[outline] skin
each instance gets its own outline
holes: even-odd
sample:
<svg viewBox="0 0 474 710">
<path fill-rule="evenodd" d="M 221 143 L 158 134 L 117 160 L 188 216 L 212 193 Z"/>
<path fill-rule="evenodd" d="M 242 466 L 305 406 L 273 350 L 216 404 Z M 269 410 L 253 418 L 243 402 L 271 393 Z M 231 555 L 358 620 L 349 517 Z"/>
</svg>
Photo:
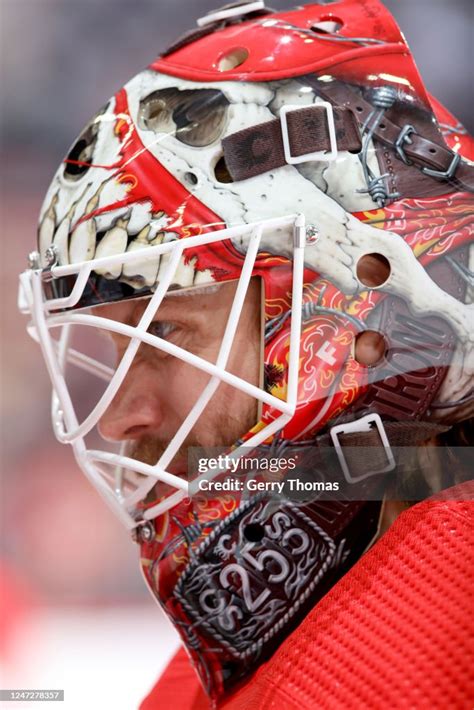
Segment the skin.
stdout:
<svg viewBox="0 0 474 710">
<path fill-rule="evenodd" d="M 210 379 L 209 375 L 194 367 L 145 343 L 140 348 L 120 389 L 99 423 L 100 434 L 106 440 L 115 442 L 130 441 L 127 454 L 146 463 L 155 464 L 182 423 Z M 195 295 L 168 295 L 162 303 L 148 331 L 210 362 L 216 361 L 236 288 L 236 281 L 219 285 L 215 292 Z M 168 469 L 171 473 L 184 474 L 186 467 L 188 446 L 227 446 L 233 443 L 257 422 L 257 403 L 252 397 L 222 382 Z M 259 279 L 253 279 L 250 283 L 227 366 L 227 370 L 255 385 L 259 385 L 260 365 L 260 334 L 261 288 Z M 102 306 L 95 310 L 98 315 L 134 326 L 138 323 L 148 303 L 147 298 Z M 119 362 L 129 342 L 127 337 L 111 333 Z"/>
</svg>

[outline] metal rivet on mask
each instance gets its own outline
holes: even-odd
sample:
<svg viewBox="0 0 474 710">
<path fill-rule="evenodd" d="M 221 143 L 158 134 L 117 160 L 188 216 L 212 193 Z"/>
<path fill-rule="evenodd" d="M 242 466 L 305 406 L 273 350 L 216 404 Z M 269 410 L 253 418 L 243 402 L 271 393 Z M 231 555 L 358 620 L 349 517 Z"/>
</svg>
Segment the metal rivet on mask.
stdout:
<svg viewBox="0 0 474 710">
<path fill-rule="evenodd" d="M 46 249 L 45 254 L 45 259 L 48 265 L 49 266 L 53 266 L 57 264 L 58 260 L 58 253 L 56 247 L 52 245 Z"/>
<path fill-rule="evenodd" d="M 137 542 L 147 543 L 151 542 L 155 536 L 155 531 L 153 523 L 150 521 L 144 523 L 138 527 L 137 532 Z"/>
<path fill-rule="evenodd" d="M 372 101 L 373 105 L 381 109 L 386 109 L 391 108 L 395 101 L 397 97 L 397 90 L 393 87 L 386 85 L 379 87 L 375 88 L 372 93 Z"/>
<path fill-rule="evenodd" d="M 319 231 L 316 226 L 312 225 L 308 225 L 306 228 L 306 243 L 309 244 L 315 244 L 317 241 L 319 237 Z"/>
<path fill-rule="evenodd" d="M 40 255 L 38 251 L 32 251 L 28 256 L 28 265 L 30 269 L 39 269 L 40 267 Z"/>
</svg>

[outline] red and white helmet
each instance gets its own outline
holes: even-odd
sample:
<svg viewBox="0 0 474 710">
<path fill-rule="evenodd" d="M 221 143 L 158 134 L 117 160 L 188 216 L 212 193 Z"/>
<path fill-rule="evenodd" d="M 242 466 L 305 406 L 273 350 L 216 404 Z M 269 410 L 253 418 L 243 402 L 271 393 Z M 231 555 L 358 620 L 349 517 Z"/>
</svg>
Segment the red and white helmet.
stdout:
<svg viewBox="0 0 474 710">
<path fill-rule="evenodd" d="M 427 94 L 402 33 L 379 0 L 342 0 L 329 5 L 311 4 L 286 12 L 272 12 L 260 1 L 227 6 L 208 16 L 121 89 L 84 129 L 54 176 L 41 211 L 38 252 L 30 255 L 30 269 L 21 276 L 20 308 L 31 315 L 30 333 L 41 345 L 53 385 L 52 412 L 56 438 L 72 445 L 80 467 L 141 542 L 146 579 L 182 634 L 210 694 L 219 695 L 256 665 L 363 551 L 376 533 L 381 503 L 366 487 L 397 466 L 396 448 L 416 446 L 472 413 L 472 313 L 474 144 L 461 125 Z M 235 493 L 202 501 L 194 495 L 206 473 L 189 472 L 189 480 L 167 469 L 222 382 L 259 400 L 259 420 L 227 451 L 234 460 L 258 447 L 261 453 L 313 449 L 319 466 L 325 467 L 324 449 L 332 451 L 331 470 L 345 484 L 367 486 L 342 500 L 291 502 Z M 206 373 L 208 383 L 154 465 L 129 457 L 126 443 L 115 451 L 95 437 L 96 426 L 118 392 L 143 342 Z M 148 331 L 163 299 L 171 293 L 200 293 L 230 280 L 238 283 L 217 360 L 212 363 Z M 261 278 L 265 339 L 262 355 L 262 385 L 253 385 L 226 369 L 250 278 Z M 104 362 L 102 349 L 83 336 L 77 346 L 73 333 L 97 329 L 129 339 L 117 368 Z M 97 305 L 147 297 L 149 303 L 135 326 L 101 316 Z M 92 403 L 80 384 L 78 405 L 73 396 L 78 368 L 96 378 Z M 363 341 L 376 346 L 378 357 L 367 362 L 361 354 Z M 371 445 L 371 460 L 353 451 Z M 159 496 L 149 496 L 159 481 Z"/>
</svg>

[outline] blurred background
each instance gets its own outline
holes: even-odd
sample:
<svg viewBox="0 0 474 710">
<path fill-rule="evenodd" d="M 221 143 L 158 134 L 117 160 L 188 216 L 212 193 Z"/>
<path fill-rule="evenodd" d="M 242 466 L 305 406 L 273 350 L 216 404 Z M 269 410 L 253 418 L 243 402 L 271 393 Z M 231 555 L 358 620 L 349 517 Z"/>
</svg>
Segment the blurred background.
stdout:
<svg viewBox="0 0 474 710">
<path fill-rule="evenodd" d="M 105 100 L 153 59 L 169 42 L 194 25 L 194 20 L 220 4 L 213 0 L 0 0 L 1 174 L 1 248 L 2 294 L 0 304 L 1 326 L 1 409 L 0 688 L 65 688 L 65 708 L 134 710 L 178 645 L 177 636 L 147 592 L 139 571 L 136 547 L 75 466 L 70 450 L 56 443 L 49 428 L 49 383 L 36 346 L 26 337 L 23 320 L 16 311 L 17 274 L 26 266 L 26 255 L 34 248 L 37 214 L 50 179 L 76 135 Z M 427 87 L 472 131 L 472 0 L 385 0 L 409 42 Z M 268 2 L 275 10 L 292 5 L 284 0 Z"/>
</svg>

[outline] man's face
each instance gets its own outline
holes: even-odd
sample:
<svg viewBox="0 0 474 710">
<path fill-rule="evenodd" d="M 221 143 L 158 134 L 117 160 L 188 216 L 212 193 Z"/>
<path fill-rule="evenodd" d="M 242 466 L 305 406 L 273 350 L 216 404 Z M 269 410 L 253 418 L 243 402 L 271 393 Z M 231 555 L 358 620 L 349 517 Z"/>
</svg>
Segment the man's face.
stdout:
<svg viewBox="0 0 474 710">
<path fill-rule="evenodd" d="M 210 379 L 209 375 L 175 357 L 146 344 L 142 344 L 119 391 L 98 424 L 101 437 L 110 441 L 130 441 L 127 455 L 151 465 L 155 464 L 181 425 Z M 216 362 L 237 285 L 233 282 L 220 285 L 212 292 L 193 295 L 171 294 L 163 300 L 148 331 L 212 363 Z M 187 446 L 228 446 L 245 434 L 257 421 L 257 404 L 254 398 L 222 382 L 167 470 L 179 475 L 186 472 Z M 261 287 L 259 278 L 251 280 L 226 369 L 230 372 L 255 385 L 259 385 L 261 341 L 260 337 Z M 97 307 L 95 311 L 98 315 L 133 326 L 137 325 L 148 303 L 148 298 Z M 119 362 L 130 340 L 118 334 L 111 334 Z"/>
</svg>

